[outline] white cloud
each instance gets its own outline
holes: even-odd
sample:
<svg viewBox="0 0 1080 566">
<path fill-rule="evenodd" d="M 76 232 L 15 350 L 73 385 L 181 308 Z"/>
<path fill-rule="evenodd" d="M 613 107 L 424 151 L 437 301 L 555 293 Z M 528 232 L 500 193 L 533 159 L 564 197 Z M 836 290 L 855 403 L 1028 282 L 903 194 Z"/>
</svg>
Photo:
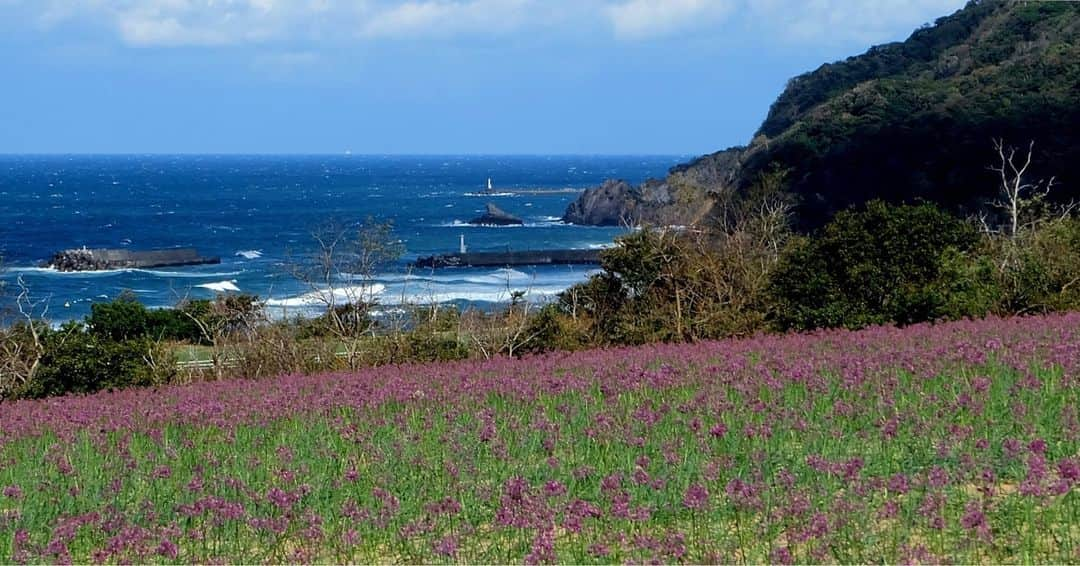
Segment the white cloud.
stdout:
<svg viewBox="0 0 1080 566">
<path fill-rule="evenodd" d="M 350 18 L 367 4 L 364 0 L 353 2 L 341 0 L 41 0 L 38 23 L 47 28 L 64 23 L 93 21 L 112 29 L 123 42 L 133 46 L 214 46 L 263 42 L 306 37 L 316 40 L 321 33 L 330 31 L 342 17 Z"/>
<path fill-rule="evenodd" d="M 472 0 L 464 1 L 428 0 L 424 1 L 411 1 L 376 11 L 361 25 L 360 36 L 372 38 L 414 38 L 449 37 L 474 34 L 481 35 L 497 35 L 517 30 L 528 22 L 527 15 L 543 10 L 540 5 L 530 0 Z"/>
<path fill-rule="evenodd" d="M 917 26 L 953 12 L 965 4 L 967 0 L 807 0 L 803 1 L 781 0 L 752 0 L 747 3 L 748 12 L 746 16 L 763 28 L 775 32 L 779 32 L 780 38 L 790 42 L 841 42 L 854 41 L 868 44 L 905 36 Z"/>
<path fill-rule="evenodd" d="M 504 37 L 519 33 L 550 38 L 584 34 L 629 41 L 694 34 L 723 34 L 736 25 L 774 40 L 798 43 L 851 41 L 867 43 L 898 37 L 920 24 L 960 8 L 965 0 L 0 0 L 0 18 L 30 16 L 44 29 L 72 22 L 103 27 L 130 46 L 215 46 L 297 41 L 313 44 L 329 41 L 384 40 L 388 39 L 443 40 L 465 36 Z"/>
<path fill-rule="evenodd" d="M 622 39 L 640 39 L 664 36 L 694 28 L 698 28 L 721 22 L 732 10 L 734 6 L 732 0 L 630 0 L 609 5 L 605 8 L 616 37 Z"/>
</svg>

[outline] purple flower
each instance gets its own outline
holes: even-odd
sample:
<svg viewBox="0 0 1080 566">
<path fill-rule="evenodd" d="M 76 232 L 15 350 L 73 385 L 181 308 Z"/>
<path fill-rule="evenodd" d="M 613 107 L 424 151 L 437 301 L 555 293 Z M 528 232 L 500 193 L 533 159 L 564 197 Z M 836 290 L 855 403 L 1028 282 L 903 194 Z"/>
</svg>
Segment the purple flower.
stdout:
<svg viewBox="0 0 1080 566">
<path fill-rule="evenodd" d="M 434 551 L 439 555 L 451 558 L 455 557 L 458 549 L 458 544 L 456 538 L 452 536 L 445 536 L 434 543 Z"/>
<path fill-rule="evenodd" d="M 446 497 L 441 500 L 426 505 L 425 508 L 428 513 L 434 515 L 455 515 L 461 511 L 461 506 L 458 501 L 451 497 Z"/>
<path fill-rule="evenodd" d="M 698 510 L 704 508 L 708 502 L 709 496 L 708 490 L 702 485 L 698 483 L 693 483 L 688 488 L 684 496 L 683 504 L 687 509 Z"/>
<path fill-rule="evenodd" d="M 709 429 L 709 433 L 712 437 L 716 438 L 720 438 L 724 436 L 728 430 L 726 425 L 723 423 L 718 423 Z"/>
<path fill-rule="evenodd" d="M 346 547 L 355 547 L 358 543 L 360 538 L 357 530 L 353 529 L 347 529 L 342 535 L 342 540 Z"/>
<path fill-rule="evenodd" d="M 795 563 L 794 559 L 788 547 L 779 547 L 770 552 L 769 561 L 774 564 L 790 565 Z"/>
<path fill-rule="evenodd" d="M 609 548 L 605 545 L 601 543 L 594 543 L 588 547 L 588 551 L 589 555 L 598 558 L 602 558 L 607 557 L 610 553 Z"/>
<path fill-rule="evenodd" d="M 156 550 L 156 554 L 171 560 L 176 560 L 178 556 L 179 550 L 176 544 L 169 540 L 166 539 L 161 541 Z"/>
<path fill-rule="evenodd" d="M 20 487 L 16 485 L 11 485 L 3 488 L 3 495 L 8 498 L 15 499 L 19 499 L 23 497 L 23 493 Z"/>
<path fill-rule="evenodd" d="M 272 504 L 280 509 L 285 510 L 291 508 L 294 503 L 298 501 L 299 497 L 274 486 L 267 493 L 267 498 Z"/>
<path fill-rule="evenodd" d="M 856 457 L 844 463 L 843 468 L 843 478 L 848 481 L 853 481 L 858 478 L 860 472 L 864 465 L 863 459 Z"/>
<path fill-rule="evenodd" d="M 898 516 L 900 509 L 898 502 L 890 500 L 884 503 L 878 513 L 878 519 L 890 519 Z"/>
<path fill-rule="evenodd" d="M 621 489 L 622 476 L 620 474 L 616 473 L 603 478 L 601 481 L 601 492 L 608 493 L 616 492 Z"/>
<path fill-rule="evenodd" d="M 549 528 L 540 530 L 533 542 L 530 553 L 525 557 L 524 562 L 527 564 L 533 564 L 552 563 L 556 562 L 556 556 L 554 550 L 554 531 Z"/>
<path fill-rule="evenodd" d="M 934 466 L 930 471 L 929 476 L 929 483 L 932 487 L 939 488 L 943 487 L 948 484 L 949 478 L 946 470 L 938 466 Z"/>
<path fill-rule="evenodd" d="M 907 476 L 901 473 L 897 473 L 890 478 L 887 486 L 889 490 L 898 494 L 906 494 L 910 488 Z"/>
<path fill-rule="evenodd" d="M 980 503 L 976 501 L 970 501 L 965 507 L 965 511 L 961 521 L 962 526 L 966 529 L 971 530 L 977 529 L 986 525 L 986 518 L 983 512 Z"/>
<path fill-rule="evenodd" d="M 567 493 L 567 489 L 565 485 L 556 480 L 550 480 L 544 484 L 544 492 L 549 497 L 555 497 L 563 495 Z"/>
<path fill-rule="evenodd" d="M 1074 458 L 1067 458 L 1058 462 L 1058 471 L 1060 476 L 1071 484 L 1075 484 L 1080 482 L 1080 459 Z"/>
</svg>

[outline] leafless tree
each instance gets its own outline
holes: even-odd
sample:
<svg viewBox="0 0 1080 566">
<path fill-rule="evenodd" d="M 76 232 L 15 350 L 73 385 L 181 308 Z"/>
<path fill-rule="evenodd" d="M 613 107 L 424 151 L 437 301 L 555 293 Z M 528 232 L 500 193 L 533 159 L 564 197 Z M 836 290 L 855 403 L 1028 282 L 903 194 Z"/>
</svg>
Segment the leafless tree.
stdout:
<svg viewBox="0 0 1080 566">
<path fill-rule="evenodd" d="M 370 308 L 376 304 L 382 288 L 373 282 L 379 269 L 397 260 L 404 251 L 401 242 L 394 237 L 392 222 L 375 222 L 371 217 L 358 225 L 348 225 L 333 221 L 323 224 L 311 233 L 314 247 L 308 255 L 291 266 L 292 275 L 308 289 L 307 302 L 323 311 L 321 317 L 326 329 L 338 341 L 345 362 L 351 370 L 363 364 L 365 338 L 376 334 L 370 315 Z"/>
<path fill-rule="evenodd" d="M 514 289 L 508 273 L 506 284 L 505 297 L 509 301 L 505 308 L 491 312 L 484 312 L 478 309 L 469 309 L 462 315 L 459 325 L 459 335 L 465 335 L 475 350 L 486 359 L 501 354 L 512 356 L 520 354 L 521 350 L 532 342 L 537 337 L 530 329 L 531 316 L 536 306 L 529 296 L 532 291 L 532 284 L 523 289 Z"/>
<path fill-rule="evenodd" d="M 761 246 L 766 247 L 776 253 L 782 248 L 789 234 L 793 207 L 793 197 L 787 190 L 788 170 L 778 166 L 773 166 L 760 174 L 746 193 L 726 191 L 718 195 L 719 200 L 712 227 L 714 235 L 731 234 L 752 234 Z"/>
<path fill-rule="evenodd" d="M 1033 159 L 1035 142 L 1031 141 L 1028 146 L 1026 155 L 1018 157 L 1016 147 L 1006 144 L 1003 139 L 994 139 L 993 144 L 998 156 L 998 163 L 988 168 L 999 175 L 1001 184 L 998 198 L 992 202 L 993 206 L 1003 211 L 1007 217 L 1006 230 L 1009 236 L 1015 239 L 1022 229 L 1038 222 L 1040 218 L 1025 220 L 1025 215 L 1030 211 L 1039 209 L 1055 185 L 1056 177 L 1032 182 L 1027 176 Z M 1055 212 L 1061 216 L 1067 216 L 1074 205 L 1071 204 Z M 981 219 L 984 230 L 992 231 L 984 215 Z"/>
<path fill-rule="evenodd" d="M 233 369 L 243 362 L 243 344 L 257 341 L 259 333 L 259 328 L 268 322 L 262 305 L 249 296 L 223 294 L 210 301 L 207 310 L 191 308 L 192 302 L 185 299 L 178 304 L 177 309 L 193 322 L 199 330 L 201 341 L 209 350 L 211 369 L 214 379 L 221 379 L 233 375 Z"/>
<path fill-rule="evenodd" d="M 9 319 L 0 324 L 0 398 L 4 398 L 33 380 L 39 368 L 44 352 L 43 333 L 45 329 L 50 297 L 34 298 L 22 276 L 16 279 L 17 292 L 14 297 L 13 306 L 9 312 L 13 313 Z"/>
</svg>

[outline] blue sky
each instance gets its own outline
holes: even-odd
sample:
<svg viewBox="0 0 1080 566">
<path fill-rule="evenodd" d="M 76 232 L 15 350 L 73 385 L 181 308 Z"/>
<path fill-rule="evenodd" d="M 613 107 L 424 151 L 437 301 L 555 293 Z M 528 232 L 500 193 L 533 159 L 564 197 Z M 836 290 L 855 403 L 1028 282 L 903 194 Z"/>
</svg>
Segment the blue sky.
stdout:
<svg viewBox="0 0 1080 566">
<path fill-rule="evenodd" d="M 874 44 L 903 39 L 915 28 L 962 7 L 964 0 L 53 0 L 0 0 L 0 153 L 385 153 L 699 154 L 746 142 L 789 77 L 861 51 Z"/>
</svg>

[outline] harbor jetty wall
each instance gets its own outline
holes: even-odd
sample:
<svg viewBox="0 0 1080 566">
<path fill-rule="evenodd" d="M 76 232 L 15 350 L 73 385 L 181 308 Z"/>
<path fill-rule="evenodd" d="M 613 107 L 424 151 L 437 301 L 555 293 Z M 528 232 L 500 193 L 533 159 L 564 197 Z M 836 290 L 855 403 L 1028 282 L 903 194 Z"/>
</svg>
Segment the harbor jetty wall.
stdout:
<svg viewBox="0 0 1080 566">
<path fill-rule="evenodd" d="M 421 268 L 466 267 L 501 267 L 533 265 L 600 264 L 600 250 L 533 250 L 531 251 L 482 252 L 457 253 L 437 255 L 419 258 L 412 265 Z"/>
<path fill-rule="evenodd" d="M 137 251 L 122 249 L 92 249 L 83 248 L 66 250 L 56 253 L 45 265 L 61 271 L 88 271 L 133 268 L 147 268 L 212 264 L 217 264 L 221 261 L 219 257 L 201 257 L 196 250 L 191 248 L 183 248 Z"/>
</svg>

